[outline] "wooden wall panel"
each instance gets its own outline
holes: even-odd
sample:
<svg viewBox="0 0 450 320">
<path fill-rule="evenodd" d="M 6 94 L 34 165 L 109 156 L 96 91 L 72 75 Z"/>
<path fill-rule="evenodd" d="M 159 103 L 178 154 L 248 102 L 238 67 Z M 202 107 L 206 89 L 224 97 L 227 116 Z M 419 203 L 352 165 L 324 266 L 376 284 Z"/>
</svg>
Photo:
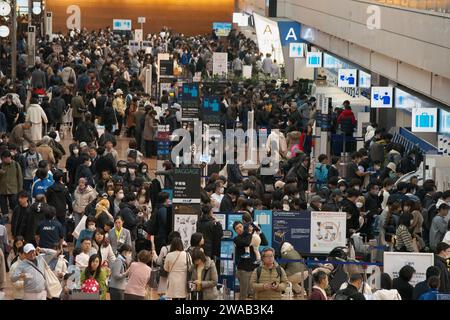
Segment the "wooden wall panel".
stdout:
<svg viewBox="0 0 450 320">
<path fill-rule="evenodd" d="M 53 12 L 53 31 L 67 32 L 66 21 L 69 16 L 66 12 L 67 8 L 71 5 L 76 5 L 80 7 L 81 11 L 81 28 L 85 27 L 89 30 L 103 28 L 107 26 L 112 26 L 112 19 L 132 19 L 133 29 L 138 28 L 137 17 L 141 16 L 145 16 L 147 21 L 144 25 L 144 30 L 145 34 L 160 31 L 163 26 L 167 26 L 176 31 L 189 35 L 193 35 L 203 33 L 207 33 L 211 31 L 213 22 L 231 22 L 234 5 L 234 0 L 46 0 L 47 11 Z"/>
</svg>

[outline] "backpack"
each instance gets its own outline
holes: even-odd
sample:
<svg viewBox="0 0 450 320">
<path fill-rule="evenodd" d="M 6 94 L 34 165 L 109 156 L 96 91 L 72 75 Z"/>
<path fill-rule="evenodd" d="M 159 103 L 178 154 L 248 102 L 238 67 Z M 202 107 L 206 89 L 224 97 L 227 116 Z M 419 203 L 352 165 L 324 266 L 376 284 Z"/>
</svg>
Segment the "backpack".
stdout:
<svg viewBox="0 0 450 320">
<path fill-rule="evenodd" d="M 262 266 L 258 266 L 257 270 L 256 268 L 257 275 L 256 282 L 259 283 L 260 278 L 262 270 Z M 281 269 L 281 266 L 277 265 L 276 268 L 277 273 L 277 277 L 280 278 L 280 282 L 281 280 L 282 273 Z"/>
</svg>

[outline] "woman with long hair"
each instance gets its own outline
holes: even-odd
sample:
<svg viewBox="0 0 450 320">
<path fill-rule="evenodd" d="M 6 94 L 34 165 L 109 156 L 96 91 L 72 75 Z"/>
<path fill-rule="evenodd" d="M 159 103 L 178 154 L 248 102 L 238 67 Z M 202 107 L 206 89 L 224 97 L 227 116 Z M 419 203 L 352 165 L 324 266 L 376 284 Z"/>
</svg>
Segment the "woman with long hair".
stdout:
<svg viewBox="0 0 450 320">
<path fill-rule="evenodd" d="M 116 257 L 108 240 L 106 237 L 105 232 L 102 228 L 97 228 L 92 237 L 92 241 L 91 254 L 97 254 L 101 257 L 103 262 L 103 266 L 108 266 L 112 264 L 116 259 Z"/>
<path fill-rule="evenodd" d="M 85 270 L 81 274 L 80 278 L 80 282 L 82 285 L 82 292 L 94 293 L 99 292 L 101 300 L 106 300 L 106 294 L 108 290 L 107 283 L 108 273 L 107 269 L 101 267 L 102 261 L 100 255 L 95 254 L 90 256 L 89 260 L 88 265 Z"/>
<path fill-rule="evenodd" d="M 188 271 L 190 267 L 190 257 L 188 253 L 184 249 L 182 240 L 179 238 L 174 238 L 171 243 L 170 253 L 167 256 L 164 265 L 164 269 L 168 274 L 168 280 L 167 297 L 172 298 L 172 300 L 184 300 L 187 298 L 188 294 L 186 286 L 188 275 Z"/>
</svg>

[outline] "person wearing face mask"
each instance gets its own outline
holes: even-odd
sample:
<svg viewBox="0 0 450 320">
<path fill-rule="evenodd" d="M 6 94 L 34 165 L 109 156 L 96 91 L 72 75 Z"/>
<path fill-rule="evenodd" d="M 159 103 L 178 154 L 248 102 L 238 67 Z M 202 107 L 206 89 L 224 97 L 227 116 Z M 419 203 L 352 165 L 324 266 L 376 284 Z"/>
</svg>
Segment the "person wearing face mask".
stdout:
<svg viewBox="0 0 450 320">
<path fill-rule="evenodd" d="M 325 201 L 324 199 L 317 195 L 314 195 L 311 199 L 309 206 L 308 205 L 308 210 L 311 211 L 321 211 L 322 206 Z"/>
<path fill-rule="evenodd" d="M 212 207 L 213 212 L 219 212 L 220 207 L 222 200 L 224 197 L 224 189 L 223 185 L 221 181 L 216 181 L 214 185 L 214 193 L 211 194 L 211 198 L 210 196 L 213 206 L 213 209 Z"/>
<path fill-rule="evenodd" d="M 323 205 L 322 209 L 323 211 L 336 212 L 340 211 L 341 206 L 341 202 L 343 199 L 343 194 L 341 190 L 339 189 L 334 189 L 331 193 L 330 197 L 328 202 Z"/>
<path fill-rule="evenodd" d="M 341 203 L 342 205 L 342 211 L 347 212 L 347 222 L 346 227 L 347 237 L 349 237 L 359 229 L 359 222 L 360 212 L 356 205 L 357 200 L 360 195 L 359 191 L 352 188 L 347 191 L 347 195 Z"/>
<path fill-rule="evenodd" d="M 125 196 L 124 190 L 123 189 L 118 187 L 115 191 L 115 197 L 113 203 L 114 207 L 113 212 L 114 216 L 117 216 L 120 210 L 120 205 Z"/>
<path fill-rule="evenodd" d="M 74 192 L 73 215 L 75 222 L 75 226 L 77 226 L 85 212 L 86 208 L 90 203 L 96 199 L 97 195 L 97 191 L 88 184 L 85 178 L 80 178 L 79 181 L 78 186 Z"/>
<path fill-rule="evenodd" d="M 130 164 L 130 162 L 127 166 L 128 171 L 124 178 L 124 183 L 128 185 L 132 185 L 135 180 L 136 180 L 137 176 L 137 171 L 138 165 L 136 164 Z"/>
<path fill-rule="evenodd" d="M 346 192 L 348 186 L 347 182 L 343 179 L 340 179 L 338 182 L 338 188 L 345 196 Z"/>
<path fill-rule="evenodd" d="M 76 181 L 79 181 L 80 178 L 84 178 L 89 186 L 94 186 L 93 174 L 90 168 L 92 164 L 92 162 L 89 156 L 84 154 L 82 155 L 81 156 L 82 164 L 77 168 L 75 176 Z"/>
<path fill-rule="evenodd" d="M 381 203 L 381 209 L 384 210 L 387 208 L 387 205 L 390 194 L 394 185 L 394 181 L 392 179 L 388 178 L 387 177 L 384 181 L 383 179 L 383 187 L 380 191 L 379 196 Z"/>
<path fill-rule="evenodd" d="M 148 165 L 146 163 L 142 162 L 141 162 L 138 167 L 136 173 L 137 176 L 143 179 L 143 183 L 151 183 L 151 178 L 149 175 Z"/>
<path fill-rule="evenodd" d="M 84 229 L 80 232 L 77 240 L 75 245 L 75 249 L 79 249 L 81 246 L 81 240 L 87 238 L 91 240 L 93 236 L 96 229 L 96 218 L 92 216 L 88 216 L 85 222 L 85 229 Z"/>
<path fill-rule="evenodd" d="M 109 288 L 110 296 L 111 300 L 124 300 L 124 294 L 127 282 L 128 269 L 132 261 L 132 249 L 128 244 L 123 244 L 118 250 L 118 256 L 116 260 L 111 264 L 111 275 L 109 284 Z"/>
</svg>

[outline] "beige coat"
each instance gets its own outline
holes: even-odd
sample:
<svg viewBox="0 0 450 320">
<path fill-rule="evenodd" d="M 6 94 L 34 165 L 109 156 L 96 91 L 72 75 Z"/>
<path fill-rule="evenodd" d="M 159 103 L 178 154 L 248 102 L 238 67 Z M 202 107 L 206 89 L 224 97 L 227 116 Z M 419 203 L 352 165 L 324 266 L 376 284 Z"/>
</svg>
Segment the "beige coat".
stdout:
<svg viewBox="0 0 450 320">
<path fill-rule="evenodd" d="M 42 126 L 43 122 L 44 124 L 48 123 L 48 120 L 46 115 L 44 111 L 40 105 L 36 104 L 32 104 L 27 108 L 26 121 L 32 122 L 31 132 L 31 136 L 33 141 L 36 142 L 40 141 L 42 138 Z"/>
<path fill-rule="evenodd" d="M 85 192 L 80 192 L 79 187 L 77 187 L 74 193 L 74 196 L 73 211 L 77 213 L 84 213 L 86 206 L 91 202 L 97 197 L 97 191 L 90 186 L 88 185 L 84 191 Z"/>
<path fill-rule="evenodd" d="M 169 272 L 168 279 L 167 297 L 174 298 L 185 298 L 188 296 L 187 287 L 187 272 L 189 268 L 190 257 L 187 252 L 183 251 L 175 251 L 169 253 L 166 257 L 164 265 L 164 269 Z"/>
<path fill-rule="evenodd" d="M 214 262 L 208 257 L 207 258 L 201 276 L 201 290 L 203 294 L 203 300 L 216 300 L 218 297 L 217 284 L 218 280 L 218 276 L 216 266 Z M 198 275 L 197 269 L 193 266 L 190 273 L 191 277 L 191 281 L 199 280 Z"/>
<path fill-rule="evenodd" d="M 116 97 L 113 101 L 113 107 L 118 114 L 122 116 L 126 115 L 125 114 L 125 102 L 123 98 L 121 97 Z"/>
<path fill-rule="evenodd" d="M 250 283 L 255 293 L 255 300 L 281 300 L 282 296 L 282 292 L 286 289 L 287 285 L 287 278 L 286 273 L 282 267 L 281 270 L 281 280 L 275 267 L 271 270 L 263 265 L 260 277 L 258 282 L 257 279 L 257 272 L 258 268 L 254 270 L 251 276 Z M 270 284 L 272 283 L 275 282 L 278 284 L 278 288 L 276 290 L 268 289 L 264 289 L 264 284 Z"/>
<path fill-rule="evenodd" d="M 45 160 L 53 164 L 55 163 L 55 159 L 54 155 L 53 150 L 51 147 L 46 144 L 42 144 L 36 148 L 37 153 L 41 154 L 42 158 L 42 160 Z"/>
</svg>

